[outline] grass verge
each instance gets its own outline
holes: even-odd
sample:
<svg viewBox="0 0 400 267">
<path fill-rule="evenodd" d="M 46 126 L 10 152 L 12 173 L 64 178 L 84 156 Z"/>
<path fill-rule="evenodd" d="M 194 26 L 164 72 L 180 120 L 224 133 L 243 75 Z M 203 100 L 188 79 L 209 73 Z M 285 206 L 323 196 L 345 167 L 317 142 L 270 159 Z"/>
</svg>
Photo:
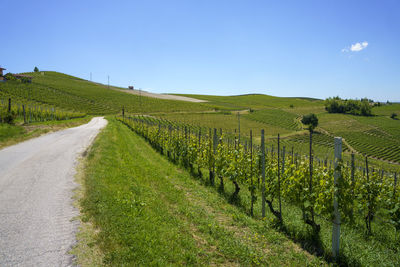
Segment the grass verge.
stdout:
<svg viewBox="0 0 400 267">
<path fill-rule="evenodd" d="M 133 133 L 125 126 L 111 118 L 108 125 L 99 135 L 88 154 L 83 181 L 83 196 L 80 202 L 82 210 L 82 222 L 93 222 L 95 244 L 104 256 L 102 260 L 102 265 L 122 266 L 147 265 L 226 265 L 230 266 L 243 265 L 285 266 L 325 265 L 320 259 L 304 251 L 297 245 L 262 221 L 252 219 L 239 208 L 229 204 L 227 200 L 216 193 L 214 188 L 204 186 L 202 181 L 194 179 L 188 172 L 177 167 L 155 151 L 140 137 Z M 79 264 L 86 266 L 81 260 L 82 256 L 77 255 Z"/>
<path fill-rule="evenodd" d="M 86 117 L 67 120 L 57 121 L 51 121 L 36 123 L 32 123 L 28 125 L 18 125 L 0 124 L 0 149 L 29 139 L 34 138 L 46 133 L 61 130 L 67 128 L 75 127 L 86 123 L 90 121 L 92 117 L 87 115 Z"/>
</svg>

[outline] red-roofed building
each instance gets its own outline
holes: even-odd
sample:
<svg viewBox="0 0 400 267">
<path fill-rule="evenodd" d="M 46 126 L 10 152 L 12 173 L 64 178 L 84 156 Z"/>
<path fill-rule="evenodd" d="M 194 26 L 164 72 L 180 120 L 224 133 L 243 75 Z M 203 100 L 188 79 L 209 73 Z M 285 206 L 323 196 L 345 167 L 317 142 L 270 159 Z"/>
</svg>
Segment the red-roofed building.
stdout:
<svg viewBox="0 0 400 267">
<path fill-rule="evenodd" d="M 0 76 L 3 76 L 3 70 L 7 70 L 5 68 L 1 68 L 0 66 Z"/>
<path fill-rule="evenodd" d="M 7 70 L 5 68 L 1 68 L 0 66 L 0 82 L 4 82 L 5 80 L 5 78 L 3 76 L 3 70 Z"/>
</svg>

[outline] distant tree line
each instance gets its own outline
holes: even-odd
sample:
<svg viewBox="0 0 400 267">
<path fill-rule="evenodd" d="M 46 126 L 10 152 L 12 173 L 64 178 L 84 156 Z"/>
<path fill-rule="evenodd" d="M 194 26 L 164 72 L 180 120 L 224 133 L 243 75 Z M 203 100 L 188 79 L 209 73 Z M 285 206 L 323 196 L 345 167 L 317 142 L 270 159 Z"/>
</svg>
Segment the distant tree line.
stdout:
<svg viewBox="0 0 400 267">
<path fill-rule="evenodd" d="M 332 97 L 325 100 L 325 109 L 330 113 L 340 113 L 357 115 L 366 116 L 371 116 L 372 114 L 372 106 L 375 106 L 374 105 L 373 101 L 366 98 L 360 100 L 346 99 L 342 99 L 338 97 Z"/>
</svg>

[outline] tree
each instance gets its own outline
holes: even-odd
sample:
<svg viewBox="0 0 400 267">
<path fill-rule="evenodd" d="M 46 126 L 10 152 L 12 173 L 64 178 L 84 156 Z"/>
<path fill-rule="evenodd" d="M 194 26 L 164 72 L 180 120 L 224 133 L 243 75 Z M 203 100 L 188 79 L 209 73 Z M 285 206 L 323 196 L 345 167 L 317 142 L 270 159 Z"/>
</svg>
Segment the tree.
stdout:
<svg viewBox="0 0 400 267">
<path fill-rule="evenodd" d="M 390 117 L 393 119 L 396 119 L 398 115 L 396 113 L 392 113 Z"/>
<path fill-rule="evenodd" d="M 34 72 L 39 72 L 38 66 L 37 68 L 35 65 Z"/>
<path fill-rule="evenodd" d="M 316 115 L 312 113 L 311 114 L 305 115 L 303 117 L 301 121 L 304 124 L 308 126 L 308 129 L 311 133 L 318 125 L 318 119 Z"/>
</svg>

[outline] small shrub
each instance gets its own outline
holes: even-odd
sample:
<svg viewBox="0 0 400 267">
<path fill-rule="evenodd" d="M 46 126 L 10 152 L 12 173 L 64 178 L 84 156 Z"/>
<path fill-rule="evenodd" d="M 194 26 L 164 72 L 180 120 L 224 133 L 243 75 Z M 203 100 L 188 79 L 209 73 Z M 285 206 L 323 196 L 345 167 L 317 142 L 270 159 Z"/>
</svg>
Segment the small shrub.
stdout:
<svg viewBox="0 0 400 267">
<path fill-rule="evenodd" d="M 4 123 L 13 124 L 16 116 L 17 115 L 13 112 L 5 112 L 5 111 L 0 113 L 0 122 Z"/>
<path fill-rule="evenodd" d="M 311 114 L 305 115 L 303 117 L 301 121 L 303 124 L 307 125 L 310 132 L 314 132 L 313 131 L 318 125 L 318 119 L 316 115 L 312 113 Z"/>
<path fill-rule="evenodd" d="M 393 119 L 397 119 L 397 115 L 398 116 L 396 113 L 392 113 L 390 117 Z"/>
</svg>

